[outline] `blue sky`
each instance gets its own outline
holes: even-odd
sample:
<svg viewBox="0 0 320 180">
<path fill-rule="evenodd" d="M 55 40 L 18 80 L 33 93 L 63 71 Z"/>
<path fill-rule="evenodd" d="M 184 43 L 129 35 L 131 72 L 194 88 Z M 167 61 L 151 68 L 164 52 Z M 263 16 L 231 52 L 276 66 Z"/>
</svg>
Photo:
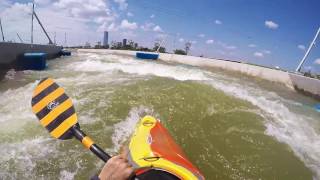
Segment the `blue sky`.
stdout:
<svg viewBox="0 0 320 180">
<path fill-rule="evenodd" d="M 308 47 L 317 29 L 320 25 L 320 1 L 314 0 L 305 1 L 301 0 L 281 0 L 273 1 L 251 0 L 203 0 L 199 1 L 189 0 L 180 1 L 166 0 L 91 0 L 87 1 L 81 0 L 76 1 L 64 0 L 36 0 L 37 11 L 51 35 L 56 34 L 57 43 L 64 44 L 64 33 L 68 34 L 68 45 L 83 44 L 87 41 L 93 44 L 102 40 L 102 31 L 106 30 L 110 31 L 110 40 L 118 41 L 124 38 L 132 39 L 145 46 L 152 46 L 156 39 L 164 39 L 165 45 L 169 51 L 178 48 L 182 48 L 187 41 L 192 42 L 191 55 L 202 56 L 236 60 L 268 66 L 279 66 L 285 69 L 294 70 Z M 27 10 L 31 1 L 18 1 L 0 0 L 1 17 L 4 22 L 5 28 L 9 27 L 6 32 L 8 39 L 16 40 L 16 35 L 12 31 L 19 31 L 27 42 L 30 32 L 28 24 L 30 20 L 26 19 L 22 22 L 15 22 L 13 16 L 22 15 L 14 11 Z M 314 72 L 320 72 L 320 48 L 318 44 L 311 53 L 304 67 L 305 71 L 310 69 Z M 47 42 L 44 36 L 37 40 L 41 43 Z M 24 24 L 26 31 L 21 31 L 21 24 Z M 38 29 L 39 34 L 42 32 Z"/>
</svg>

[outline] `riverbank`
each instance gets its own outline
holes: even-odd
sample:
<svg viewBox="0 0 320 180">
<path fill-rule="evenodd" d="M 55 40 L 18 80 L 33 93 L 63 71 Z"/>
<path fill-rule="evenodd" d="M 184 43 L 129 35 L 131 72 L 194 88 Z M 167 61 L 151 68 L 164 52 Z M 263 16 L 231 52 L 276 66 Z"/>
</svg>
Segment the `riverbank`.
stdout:
<svg viewBox="0 0 320 180">
<path fill-rule="evenodd" d="M 194 66 L 205 68 L 218 68 L 220 69 L 234 72 L 238 72 L 242 74 L 262 79 L 281 84 L 291 89 L 295 89 L 299 92 L 311 97 L 318 99 L 320 99 L 320 80 L 315 79 L 307 77 L 297 74 L 285 71 L 259 66 L 238 62 L 222 60 L 218 59 L 212 59 L 200 57 L 181 55 L 172 54 L 160 53 L 159 59 L 163 61 L 179 63 Z M 80 49 L 77 51 L 84 52 L 92 52 L 90 53 L 99 52 L 122 55 L 135 56 L 136 51 L 119 50 L 99 49 Z"/>
</svg>

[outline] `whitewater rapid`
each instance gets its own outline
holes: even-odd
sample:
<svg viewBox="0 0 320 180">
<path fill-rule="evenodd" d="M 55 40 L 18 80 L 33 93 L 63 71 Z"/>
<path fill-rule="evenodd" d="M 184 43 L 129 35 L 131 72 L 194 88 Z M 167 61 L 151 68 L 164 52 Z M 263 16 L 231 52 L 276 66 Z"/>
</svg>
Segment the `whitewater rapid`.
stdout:
<svg viewBox="0 0 320 180">
<path fill-rule="evenodd" d="M 77 72 L 78 76 L 64 77 L 58 77 L 56 80 L 64 86 L 76 89 L 89 83 L 103 81 L 106 85 L 119 84 L 130 84 L 137 80 L 146 79 L 156 76 L 174 79 L 180 81 L 193 81 L 209 85 L 216 89 L 220 90 L 229 95 L 249 102 L 253 105 L 259 108 L 259 113 L 264 119 L 264 124 L 266 128 L 265 133 L 286 144 L 290 147 L 296 156 L 303 161 L 305 165 L 313 171 L 315 178 L 320 179 L 320 148 L 319 113 L 304 107 L 303 103 L 297 102 L 281 95 L 281 93 L 264 88 L 250 80 L 223 74 L 208 70 L 182 65 L 137 60 L 133 57 L 105 54 L 79 53 L 75 56 L 83 57 L 81 61 L 77 60 L 71 60 L 62 65 L 52 64 L 52 67 L 46 72 L 36 74 L 42 77 L 61 72 Z M 15 164 L 22 165 L 17 168 L 23 171 L 31 171 L 35 166 L 34 161 L 43 158 L 48 154 L 55 154 L 56 142 L 46 136 L 46 133 L 39 130 L 39 136 L 24 140 L 22 138 L 26 132 L 17 132 L 22 141 L 11 142 L 10 138 L 13 139 L 12 135 L 27 123 L 36 124 L 36 118 L 30 111 L 30 107 L 24 104 L 30 104 L 31 93 L 38 80 L 31 83 L 26 83 L 22 87 L 9 89 L 0 92 L 0 124 L 1 122 L 0 131 L 2 135 L 7 134 L 2 139 L 8 138 L 5 143 L 0 143 L 0 154 L 8 154 L 6 159 L 1 159 L 2 162 L 18 157 Z M 114 131 L 112 137 L 112 141 L 114 145 L 112 151 L 115 152 L 120 148 L 119 144 L 122 144 L 130 135 L 134 129 L 133 127 L 142 115 L 146 113 L 153 114 L 152 109 L 145 107 L 140 107 L 130 111 L 130 113 L 126 119 L 114 125 Z M 74 96 L 74 102 L 76 106 L 81 105 L 85 101 L 90 101 L 90 99 L 82 98 L 78 97 L 80 93 L 84 93 L 80 90 L 73 92 L 70 96 Z M 95 122 L 94 112 L 90 111 L 78 121 L 86 124 Z M 66 170 L 60 173 L 60 179 L 72 179 L 78 170 L 70 171 Z M 14 71 L 10 71 L 7 75 L 5 81 L 13 81 L 19 77 Z M 27 80 L 32 74 L 32 72 L 27 71 L 23 74 Z M 0 171 L 0 176 L 9 176 L 16 177 L 10 173 L 10 175 Z M 16 114 L 12 113 L 13 109 L 20 113 Z M 32 175 L 26 175 L 26 178 L 32 178 Z M 9 146 L 13 150 L 7 152 Z M 109 93 L 114 92 L 111 87 Z M 40 144 L 41 148 L 37 146 L 33 144 Z M 0 168 L 5 168 L 5 165 L 0 166 Z M 113 74 L 121 74 L 116 76 Z M 107 99 L 105 103 L 109 103 Z M 89 121 L 86 119 L 94 119 Z"/>
<path fill-rule="evenodd" d="M 113 55 L 100 55 L 84 54 L 88 56 L 87 60 L 82 62 L 76 62 L 71 64 L 66 68 L 81 71 L 98 71 L 102 72 L 119 71 L 140 76 L 155 76 L 171 78 L 182 81 L 190 80 L 197 81 L 201 83 L 209 84 L 215 88 L 237 98 L 245 100 L 258 107 L 259 107 L 261 114 L 265 119 L 264 123 L 266 127 L 266 134 L 274 137 L 279 141 L 288 144 L 299 158 L 315 173 L 317 178 L 320 178 L 320 132 L 314 127 L 319 127 L 320 123 L 317 118 L 319 114 L 309 109 L 312 113 L 308 114 L 301 114 L 293 111 L 288 107 L 298 108 L 302 108 L 301 104 L 291 100 L 283 98 L 275 92 L 263 89 L 257 85 L 249 81 L 244 81 L 241 79 L 223 75 L 193 67 L 181 65 L 174 65 L 157 63 L 137 60 L 133 58 L 125 56 L 120 57 Z M 118 130 L 122 137 L 129 137 L 130 131 L 126 131 L 127 136 L 123 135 L 124 131 Z M 108 63 L 104 63 L 104 59 L 114 59 L 114 61 Z M 135 121 L 123 122 L 121 123 L 135 124 L 137 120 L 135 117 Z"/>
</svg>

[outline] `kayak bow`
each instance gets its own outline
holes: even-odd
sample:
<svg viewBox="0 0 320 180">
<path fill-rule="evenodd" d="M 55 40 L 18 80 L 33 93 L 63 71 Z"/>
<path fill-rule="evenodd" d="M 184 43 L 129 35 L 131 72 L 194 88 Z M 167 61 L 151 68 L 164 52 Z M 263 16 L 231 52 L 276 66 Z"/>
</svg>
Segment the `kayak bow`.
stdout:
<svg viewBox="0 0 320 180">
<path fill-rule="evenodd" d="M 130 161 L 134 168 L 139 170 L 135 173 L 138 175 L 143 173 L 149 170 L 154 169 L 162 171 L 167 172 L 181 179 L 187 179 L 189 180 L 198 179 L 202 180 L 205 179 L 198 169 L 186 158 L 186 156 L 181 149 L 175 142 L 169 133 L 161 123 L 157 120 L 151 116 L 146 116 L 140 120 L 130 141 L 129 146 L 128 160 Z"/>
</svg>

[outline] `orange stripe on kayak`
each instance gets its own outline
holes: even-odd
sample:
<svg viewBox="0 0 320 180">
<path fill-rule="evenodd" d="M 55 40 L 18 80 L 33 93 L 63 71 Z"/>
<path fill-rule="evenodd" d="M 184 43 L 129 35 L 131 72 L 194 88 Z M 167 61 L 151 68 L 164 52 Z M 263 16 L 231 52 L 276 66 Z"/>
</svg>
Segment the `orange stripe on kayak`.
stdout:
<svg viewBox="0 0 320 180">
<path fill-rule="evenodd" d="M 157 122 L 155 126 L 150 130 L 150 134 L 152 138 L 151 148 L 153 152 L 158 154 L 159 155 L 163 158 L 173 163 L 181 166 L 188 169 L 190 171 L 195 175 L 199 175 L 202 176 L 200 172 L 186 157 L 186 156 L 180 147 L 176 144 L 174 140 L 168 131 L 162 126 L 160 122 Z"/>
</svg>

